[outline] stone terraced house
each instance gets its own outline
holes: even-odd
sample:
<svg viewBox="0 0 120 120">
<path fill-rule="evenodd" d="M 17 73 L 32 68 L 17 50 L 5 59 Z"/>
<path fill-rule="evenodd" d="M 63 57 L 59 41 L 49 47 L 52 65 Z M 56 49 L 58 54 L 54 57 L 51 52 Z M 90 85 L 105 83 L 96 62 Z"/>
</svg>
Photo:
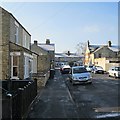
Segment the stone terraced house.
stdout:
<svg viewBox="0 0 120 120">
<path fill-rule="evenodd" d="M 33 55 L 36 59 L 37 55 L 35 53 L 31 52 L 30 47 L 31 40 L 31 36 L 28 32 L 20 23 L 13 15 L 4 9 L 0 7 L 0 80 L 13 79 L 26 79 L 30 78 L 30 74 L 33 72 Z M 35 70 L 37 72 L 36 68 L 34 68 L 34 72 Z"/>
<path fill-rule="evenodd" d="M 87 45 L 85 56 L 85 65 L 94 65 L 103 67 L 104 70 L 107 71 L 112 67 L 115 66 L 120 66 L 120 49 L 118 45 L 113 45 L 111 41 L 110 42 L 109 40 L 107 45 L 91 45 L 88 40 Z"/>
<path fill-rule="evenodd" d="M 37 68 L 37 73 L 33 72 L 36 74 L 33 74 L 33 79 L 37 78 L 35 79 L 37 79 L 38 88 L 41 86 L 45 86 L 46 83 L 50 76 L 50 70 L 53 69 L 54 69 L 54 65 L 55 53 L 55 45 L 50 43 L 50 40 L 48 39 L 46 39 L 46 43 L 39 43 L 35 40 L 33 44 L 31 44 L 31 50 L 38 55 Z M 34 65 L 33 63 L 33 67 L 34 69 Z"/>
</svg>

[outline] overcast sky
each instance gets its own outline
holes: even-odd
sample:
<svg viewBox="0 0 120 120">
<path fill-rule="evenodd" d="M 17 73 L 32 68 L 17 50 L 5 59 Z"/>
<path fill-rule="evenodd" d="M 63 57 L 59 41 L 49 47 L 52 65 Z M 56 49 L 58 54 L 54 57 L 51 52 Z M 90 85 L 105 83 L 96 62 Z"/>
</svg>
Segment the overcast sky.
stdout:
<svg viewBox="0 0 120 120">
<path fill-rule="evenodd" d="M 41 43 L 45 43 L 45 39 L 50 39 L 51 43 L 54 43 L 55 45 L 56 52 L 61 52 L 66 51 L 68 50 L 72 52 L 76 52 L 76 45 L 80 42 L 87 42 L 87 40 L 89 40 L 91 44 L 107 44 L 107 40 L 111 40 L 113 44 L 118 44 L 118 3 L 116 2 L 55 2 L 3 2 L 0 5 L 8 11 L 12 13 L 16 18 L 27 30 L 31 35 L 32 36 L 32 40 L 31 41 L 37 40 Z"/>
</svg>

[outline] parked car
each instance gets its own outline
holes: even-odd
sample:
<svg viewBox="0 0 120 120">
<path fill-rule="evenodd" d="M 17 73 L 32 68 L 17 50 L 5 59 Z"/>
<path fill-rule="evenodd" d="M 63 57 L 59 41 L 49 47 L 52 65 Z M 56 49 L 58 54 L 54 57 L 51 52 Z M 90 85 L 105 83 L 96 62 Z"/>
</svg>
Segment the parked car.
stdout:
<svg viewBox="0 0 120 120">
<path fill-rule="evenodd" d="M 83 83 L 92 83 L 91 77 L 92 79 L 90 72 L 88 72 L 84 66 L 76 66 L 71 68 L 70 77 L 70 82 L 71 80 L 72 84 Z"/>
<path fill-rule="evenodd" d="M 60 70 L 62 74 L 69 74 L 70 73 L 71 67 L 68 65 L 63 65 Z"/>
<path fill-rule="evenodd" d="M 92 72 L 95 73 L 99 73 L 104 74 L 104 69 L 100 66 L 93 66 Z"/>
<path fill-rule="evenodd" d="M 119 78 L 120 76 L 120 67 L 114 67 L 110 68 L 109 72 L 108 70 L 109 76 L 114 76 L 112 77 Z"/>
<path fill-rule="evenodd" d="M 88 72 L 92 72 L 93 68 L 93 66 L 86 66 L 86 68 Z"/>
</svg>

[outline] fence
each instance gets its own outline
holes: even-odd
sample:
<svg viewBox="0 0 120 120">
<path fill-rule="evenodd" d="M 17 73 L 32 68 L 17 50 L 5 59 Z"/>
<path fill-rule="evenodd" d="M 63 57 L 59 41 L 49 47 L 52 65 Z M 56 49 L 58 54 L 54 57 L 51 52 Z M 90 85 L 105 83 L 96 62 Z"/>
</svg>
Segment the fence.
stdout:
<svg viewBox="0 0 120 120">
<path fill-rule="evenodd" d="M 37 94 L 37 82 L 36 80 L 32 81 L 28 81 L 22 80 L 24 81 L 11 81 L 10 90 L 11 88 L 10 92 L 11 93 L 7 92 L 6 96 L 5 93 L 1 96 L 3 96 L 2 103 L 2 118 L 5 119 L 7 118 L 12 119 L 22 119 L 27 111 L 29 106 L 30 106 L 31 102 L 33 101 Z M 8 83 L 6 83 L 2 84 L 6 87 L 6 85 L 4 85 Z M 9 87 L 8 85 L 7 89 Z"/>
</svg>

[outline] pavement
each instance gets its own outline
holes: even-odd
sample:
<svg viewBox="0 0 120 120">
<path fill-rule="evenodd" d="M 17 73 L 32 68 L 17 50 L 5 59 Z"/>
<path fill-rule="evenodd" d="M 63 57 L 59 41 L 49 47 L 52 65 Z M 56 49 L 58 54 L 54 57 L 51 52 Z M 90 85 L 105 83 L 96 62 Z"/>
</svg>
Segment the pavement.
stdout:
<svg viewBox="0 0 120 120">
<path fill-rule="evenodd" d="M 77 109 L 69 91 L 67 86 L 66 88 L 66 86 L 65 82 L 59 72 L 59 70 L 56 70 L 55 75 L 53 79 L 49 79 L 45 87 L 39 91 L 39 92 L 35 100 L 31 106 L 27 116 L 28 120 L 30 118 L 69 118 L 79 118 Z"/>
</svg>

